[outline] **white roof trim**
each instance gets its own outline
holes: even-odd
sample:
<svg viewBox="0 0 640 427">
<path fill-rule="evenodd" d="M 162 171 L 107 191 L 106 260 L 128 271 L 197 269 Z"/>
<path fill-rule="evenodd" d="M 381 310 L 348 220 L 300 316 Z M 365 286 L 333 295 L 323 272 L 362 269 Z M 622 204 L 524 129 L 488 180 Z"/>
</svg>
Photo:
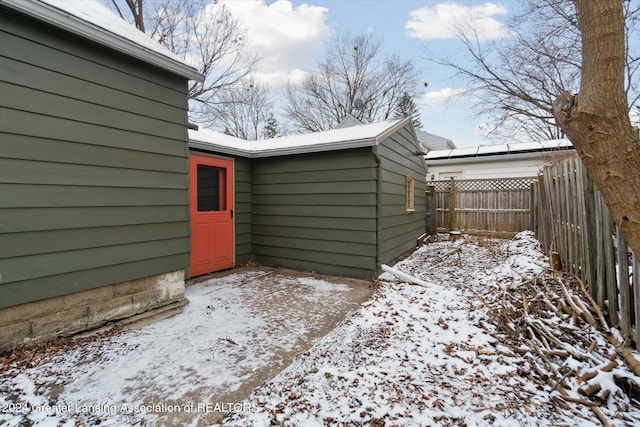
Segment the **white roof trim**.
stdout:
<svg viewBox="0 0 640 427">
<path fill-rule="evenodd" d="M 136 32 L 127 31 L 120 34 L 116 33 L 113 28 L 109 29 L 106 20 L 112 19 L 115 29 L 122 21 L 109 10 L 94 2 L 83 2 L 90 12 L 98 5 L 104 9 L 103 17 L 106 21 L 102 23 L 96 20 L 92 22 L 85 17 L 74 14 L 72 2 L 68 2 L 69 8 L 65 9 L 65 1 L 51 1 L 52 4 L 37 0 L 0 0 L 0 4 L 85 38 L 176 74 L 192 80 L 202 81 L 204 77 L 193 67 L 189 65 L 146 35 L 128 24 L 127 25 Z M 108 11 L 109 16 L 105 16 Z"/>
<path fill-rule="evenodd" d="M 206 151 L 251 158 L 259 158 L 349 149 L 374 146 L 405 125 L 410 119 L 398 119 L 318 132 L 306 134 L 294 135 L 265 140 L 253 141 L 248 141 L 221 133 L 209 130 L 189 130 L 189 147 Z"/>
<path fill-rule="evenodd" d="M 530 152 L 532 153 L 566 149 L 573 149 L 572 143 L 566 139 L 559 139 L 557 140 L 552 140 L 536 142 L 506 144 L 496 145 L 485 145 L 469 147 L 464 147 L 448 150 L 436 150 L 428 152 L 425 157 L 426 161 L 468 158 L 475 158 L 492 156 L 503 156 Z"/>
</svg>

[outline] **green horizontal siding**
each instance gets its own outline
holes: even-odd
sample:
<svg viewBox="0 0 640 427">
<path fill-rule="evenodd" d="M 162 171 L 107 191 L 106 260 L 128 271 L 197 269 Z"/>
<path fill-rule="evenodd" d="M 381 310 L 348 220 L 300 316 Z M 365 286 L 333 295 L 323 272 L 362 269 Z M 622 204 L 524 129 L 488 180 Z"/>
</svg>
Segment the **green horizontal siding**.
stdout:
<svg viewBox="0 0 640 427">
<path fill-rule="evenodd" d="M 80 144 L 70 150 L 65 148 L 61 153 L 85 157 L 87 164 L 95 164 L 101 157 L 103 151 L 95 151 L 96 155 L 91 155 L 90 151 L 100 147 L 125 149 L 135 154 L 140 151 L 144 157 L 148 152 L 155 155 L 180 156 L 185 156 L 185 148 L 182 144 L 182 140 L 169 139 L 162 136 L 131 132 L 127 130 L 101 126 L 57 117 L 42 115 L 26 111 L 14 110 L 0 107 L 0 115 L 2 122 L 3 141 L 18 137 L 33 139 L 40 138 Z M 36 148 L 32 149 L 28 145 L 21 150 L 17 150 L 15 154 L 7 149 L 7 156 L 18 156 L 25 152 L 32 152 L 34 156 L 43 155 Z M 176 165 L 174 158 L 172 164 L 186 169 L 186 165 Z M 142 162 L 138 162 L 140 168 L 148 167 Z M 42 145 L 41 141 L 35 143 Z"/>
<path fill-rule="evenodd" d="M 249 159 L 235 158 L 235 195 L 235 209 L 234 213 L 235 233 L 235 263 L 238 265 L 244 264 L 250 260 L 252 256 L 252 165 Z"/>
<path fill-rule="evenodd" d="M 183 150 L 178 151 L 173 155 L 154 152 L 153 145 L 158 146 L 158 138 L 149 137 L 149 151 L 135 151 L 128 147 L 113 147 L 105 145 L 108 141 L 98 144 L 95 138 L 91 138 L 91 143 L 87 143 L 38 137 L 40 135 L 30 136 L 18 135 L 14 134 L 6 134 L 2 141 L 3 150 L 14 159 L 97 166 L 113 168 L 144 170 L 153 170 L 165 172 L 174 172 L 184 174 L 186 170 L 186 164 L 175 162 L 175 155 L 182 155 Z M 65 126 L 69 121 L 55 124 L 57 128 Z M 133 141 L 127 140 L 131 146 L 140 145 Z M 171 146 L 176 146 L 175 141 L 170 141 Z M 49 135 L 56 132 L 52 130 Z"/>
<path fill-rule="evenodd" d="M 3 273 L 2 281 L 7 283 L 62 274 L 74 271 L 86 270 L 118 264 L 130 263 L 141 260 L 152 259 L 170 255 L 177 255 L 189 252 L 188 240 L 181 238 L 176 239 L 158 240 L 130 243 L 118 245 L 89 248 L 85 247 L 77 250 L 45 253 L 36 255 L 5 258 L 0 261 Z"/>
<path fill-rule="evenodd" d="M 366 206 L 330 205 L 330 206 L 319 204 L 295 205 L 296 204 L 281 205 L 260 205 L 254 204 L 254 215 L 275 215 L 289 217 L 316 218 L 332 218 L 337 221 L 345 218 L 349 218 L 359 220 L 376 220 L 376 207 Z M 365 226 L 356 221 L 357 226 Z"/>
<path fill-rule="evenodd" d="M 182 110 L 181 106 L 175 106 L 136 95 L 117 89 L 98 84 L 92 81 L 83 80 L 76 77 L 62 74 L 45 68 L 48 64 L 40 58 L 37 65 L 26 63 L 8 58 L 4 58 L 1 65 L 2 75 L 2 80 L 12 85 L 26 87 L 39 91 L 107 107 L 111 109 L 123 111 L 134 111 L 143 116 L 148 112 L 154 115 L 151 118 L 167 122 L 173 121 L 178 117 Z M 50 81 L 55 81 L 57 85 L 51 86 Z"/>
<path fill-rule="evenodd" d="M 254 202 L 263 205 L 282 205 L 286 204 L 301 205 L 318 205 L 316 204 L 339 206 L 349 205 L 354 206 L 370 206 L 375 205 L 376 195 L 372 192 L 362 192 L 364 193 L 328 194 L 324 193 L 318 194 L 308 193 L 310 194 L 299 194 L 295 195 L 287 194 L 255 194 L 253 197 Z"/>
<path fill-rule="evenodd" d="M 376 233 L 376 225 L 375 221 L 364 221 L 360 218 L 341 218 L 337 221 L 334 217 L 315 217 L 313 223 L 313 227 L 319 230 L 359 230 Z M 254 215 L 253 222 L 254 226 L 265 225 L 293 227 L 291 228 L 299 227 L 306 228 L 308 225 L 307 217 L 303 216 L 295 217 L 296 216 L 265 215 L 263 212 L 258 215 Z"/>
<path fill-rule="evenodd" d="M 181 108 L 185 103 L 183 84 L 183 78 L 154 67 L 150 67 L 134 58 L 103 48 L 62 31 L 54 29 L 47 25 L 18 15 L 3 8 L 0 12 L 2 13 L 2 26 L 0 32 L 0 42 L 2 46 L 2 55 L 8 58 L 55 72 L 60 75 L 73 77 L 127 93 L 136 94 L 141 97 L 161 102 Z"/>
<path fill-rule="evenodd" d="M 44 185 L 114 187 L 156 188 L 173 189 L 185 189 L 185 173 L 144 170 L 129 168 L 116 168 L 91 165 L 9 159 L 0 159 L 0 182 L 7 183 L 39 185 Z"/>
<path fill-rule="evenodd" d="M 310 182 L 303 182 L 295 181 L 297 174 L 288 174 L 293 181 L 288 183 L 270 184 L 254 183 L 254 194 L 258 195 L 262 194 L 269 195 L 290 195 L 294 194 L 301 195 L 307 195 L 311 197 L 324 194 L 328 195 L 337 194 L 375 194 L 375 181 L 370 180 L 362 181 L 344 181 L 338 182 L 334 181 L 326 182 L 322 181 Z"/>
<path fill-rule="evenodd" d="M 16 208 L 0 210 L 1 228 L 2 233 L 53 230 L 105 227 L 105 234 L 111 232 L 107 227 L 143 224 L 156 224 L 180 222 L 184 224 L 188 216 L 188 209 L 184 206 L 159 206 L 89 207 L 43 208 L 36 209 L 30 208 Z"/>
<path fill-rule="evenodd" d="M 253 252 L 259 262 L 332 274 L 341 274 L 355 277 L 372 278 L 376 271 L 376 243 L 375 239 L 377 202 L 376 169 L 375 160 L 370 149 L 360 149 L 254 160 L 253 187 Z"/>
<path fill-rule="evenodd" d="M 16 110 L 27 111 L 41 115 L 45 115 L 102 126 L 111 127 L 152 135 L 165 137 L 178 140 L 184 138 L 184 130 L 175 123 L 166 122 L 162 120 L 149 117 L 150 111 L 145 111 L 145 115 L 128 111 L 114 110 L 109 107 L 94 103 L 70 98 L 22 86 L 17 86 L 0 81 L 0 91 L 3 95 L 0 99 L 0 106 Z"/>
<path fill-rule="evenodd" d="M 2 142 L 0 153 L 0 308 L 186 268 L 189 262 L 188 155 L 186 136 L 187 85 L 183 78 L 0 7 L 0 138 Z"/>
<path fill-rule="evenodd" d="M 128 244 L 185 238 L 189 237 L 188 231 L 180 221 L 175 223 L 141 224 L 110 227 L 107 231 L 104 227 L 92 228 L 36 231 L 21 233 L 3 233 L 2 238 L 2 245 L 0 245 L 0 258 L 14 257 L 72 251 L 86 249 Z M 33 245 L 34 240 L 40 243 L 37 245 Z"/>
<path fill-rule="evenodd" d="M 415 139 L 408 124 L 379 144 L 377 152 L 381 160 L 381 187 L 379 249 L 381 256 L 381 263 L 391 263 L 416 246 L 417 238 L 426 231 L 425 206 L 426 171 L 420 155 L 416 155 L 418 148 L 415 144 Z M 414 177 L 414 202 L 415 212 L 410 213 L 406 211 L 406 176 Z"/>
<path fill-rule="evenodd" d="M 92 206 L 97 207 L 122 206 L 155 206 L 160 207 L 169 205 L 174 206 L 179 205 L 183 206 L 188 203 L 188 197 L 183 188 L 140 188 L 81 186 L 18 184 L 6 184 L 2 185 L 2 196 L 0 200 L 0 208 L 35 208 Z"/>
<path fill-rule="evenodd" d="M 341 262 L 343 258 L 338 254 L 328 253 L 324 256 L 319 257 L 320 254 L 316 251 L 304 251 L 286 248 L 277 248 L 273 250 L 269 247 L 254 246 L 257 251 L 264 252 L 268 250 L 268 254 L 259 257 L 259 261 L 265 265 L 282 266 L 288 268 L 332 275 L 350 277 L 371 280 L 377 276 L 376 270 L 371 267 L 370 261 L 370 257 L 361 257 L 354 255 L 349 266 Z"/>
<path fill-rule="evenodd" d="M 277 236 L 287 238 L 296 238 L 300 235 L 304 235 L 308 240 L 319 241 L 366 244 L 368 246 L 376 244 L 375 234 L 368 230 L 360 230 L 328 228 L 324 228 L 298 227 L 287 224 L 286 226 L 280 225 L 254 225 L 255 232 L 260 235 L 271 236 Z M 364 248 L 364 250 L 369 250 L 369 248 Z"/>
</svg>

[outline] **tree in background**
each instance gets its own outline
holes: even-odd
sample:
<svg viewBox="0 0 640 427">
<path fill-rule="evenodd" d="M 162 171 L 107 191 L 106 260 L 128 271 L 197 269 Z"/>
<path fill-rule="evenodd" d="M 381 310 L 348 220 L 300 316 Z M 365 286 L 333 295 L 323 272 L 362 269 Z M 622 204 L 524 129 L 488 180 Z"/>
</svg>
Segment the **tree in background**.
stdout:
<svg viewBox="0 0 640 427">
<path fill-rule="evenodd" d="M 420 118 L 420 111 L 418 107 L 415 103 L 412 96 L 406 91 L 399 100 L 396 107 L 394 114 L 394 118 L 403 118 L 410 117 L 414 128 L 419 129 L 423 128 Z"/>
<path fill-rule="evenodd" d="M 270 100 L 269 91 L 267 86 L 254 79 L 250 79 L 225 91 L 221 98 L 221 103 L 209 115 L 212 119 L 210 126 L 216 128 L 225 129 L 225 133 L 247 140 L 256 140 L 268 137 L 272 138 L 278 135 L 278 128 L 277 121 L 272 112 L 273 106 Z"/>
<path fill-rule="evenodd" d="M 629 65 L 627 59 L 628 47 L 625 35 L 625 19 L 623 4 L 620 0 L 576 0 L 578 20 L 582 43 L 582 53 L 580 87 L 577 96 L 565 91 L 553 101 L 553 115 L 575 147 L 589 174 L 600 191 L 613 217 L 635 254 L 640 254 L 640 141 L 629 120 L 629 103 L 625 83 Z"/>
<path fill-rule="evenodd" d="M 286 92 L 286 103 L 285 110 L 294 128 L 300 131 L 319 131 L 333 128 L 349 114 L 364 122 L 370 122 L 390 118 L 404 93 L 413 94 L 416 89 L 416 76 L 415 67 L 412 61 L 404 61 L 396 56 L 383 57 L 380 51 L 380 43 L 373 40 L 370 34 L 355 37 L 338 36 L 333 40 L 325 59 L 319 62 L 317 71 L 306 76 L 300 85 L 289 85 Z M 362 105 L 356 105 L 356 100 L 362 101 Z"/>
<path fill-rule="evenodd" d="M 464 47 L 465 62 L 435 56 L 427 53 L 428 58 L 435 63 L 451 68 L 459 75 L 466 78 L 472 88 L 468 93 L 475 95 L 477 101 L 475 107 L 479 114 L 493 113 L 490 136 L 496 140 L 520 141 L 555 139 L 564 137 L 564 132 L 557 124 L 551 111 L 552 101 L 561 91 L 566 90 L 573 93 L 577 91 L 581 69 L 581 45 L 577 14 L 573 0 L 527 0 L 521 3 L 522 12 L 513 18 L 510 24 L 511 37 L 501 42 L 481 41 L 480 35 L 472 29 L 458 26 L 457 33 Z M 629 108 L 637 102 L 640 96 L 639 75 L 640 57 L 626 42 L 625 47 L 626 65 L 624 71 Z M 638 39 L 640 11 L 637 4 L 627 0 L 617 0 L 623 3 L 627 40 Z"/>
<path fill-rule="evenodd" d="M 113 6 L 122 18 L 132 23 L 179 57 L 192 64 L 205 76 L 204 82 L 189 81 L 190 117 L 193 121 L 210 123 L 229 98 L 225 93 L 239 85 L 249 77 L 259 58 L 250 50 L 245 35 L 246 31 L 224 5 L 205 0 L 111 0 Z"/>
<path fill-rule="evenodd" d="M 263 128 L 263 139 L 271 139 L 276 137 L 281 134 L 281 130 L 277 120 L 273 113 L 274 112 L 270 112 L 266 120 L 265 124 Z"/>
</svg>

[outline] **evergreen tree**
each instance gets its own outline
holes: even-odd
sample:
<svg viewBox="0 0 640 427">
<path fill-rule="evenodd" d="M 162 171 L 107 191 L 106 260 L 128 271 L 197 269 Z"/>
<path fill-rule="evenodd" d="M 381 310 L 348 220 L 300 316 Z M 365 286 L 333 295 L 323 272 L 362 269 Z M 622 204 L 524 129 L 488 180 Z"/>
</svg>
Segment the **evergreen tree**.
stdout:
<svg viewBox="0 0 640 427">
<path fill-rule="evenodd" d="M 420 120 L 420 112 L 411 95 L 408 94 L 408 92 L 405 92 L 399 100 L 395 110 L 394 118 L 401 118 L 410 117 L 413 125 L 417 129 L 422 129 L 422 124 Z"/>
<path fill-rule="evenodd" d="M 266 120 L 265 125 L 263 129 L 263 139 L 271 139 L 276 137 L 279 133 L 279 126 L 277 120 L 272 112 L 270 112 Z"/>
</svg>

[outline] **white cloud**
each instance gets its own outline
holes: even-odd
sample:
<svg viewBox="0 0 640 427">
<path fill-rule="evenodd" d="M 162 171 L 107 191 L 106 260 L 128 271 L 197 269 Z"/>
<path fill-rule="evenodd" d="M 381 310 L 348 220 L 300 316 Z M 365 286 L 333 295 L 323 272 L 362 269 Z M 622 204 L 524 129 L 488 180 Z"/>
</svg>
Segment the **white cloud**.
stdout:
<svg viewBox="0 0 640 427">
<path fill-rule="evenodd" d="M 405 25 L 405 30 L 410 37 L 423 40 L 454 39 L 460 31 L 470 37 L 475 37 L 474 31 L 479 40 L 493 40 L 503 38 L 509 35 L 509 30 L 504 24 L 497 20 L 494 16 L 507 15 L 507 8 L 488 2 L 478 6 L 465 6 L 453 3 L 440 3 L 432 7 L 423 7 L 410 12 L 410 18 Z"/>
<path fill-rule="evenodd" d="M 243 26 L 247 29 L 249 41 L 263 58 L 257 69 L 256 76 L 272 86 L 281 86 L 291 79 L 299 78 L 302 72 L 300 68 L 313 67 L 317 55 L 324 48 L 324 44 L 331 32 L 330 28 L 326 22 L 328 8 L 303 4 L 296 7 L 288 0 L 278 0 L 268 5 L 265 0 L 243 1 L 225 0 L 221 3 L 226 5 L 234 16 L 241 20 Z"/>
<path fill-rule="evenodd" d="M 464 93 L 466 91 L 462 89 L 445 88 L 436 91 L 432 91 L 424 93 L 420 98 L 419 101 L 421 104 L 425 104 L 430 106 L 434 106 L 441 105 L 454 98 Z"/>
</svg>

